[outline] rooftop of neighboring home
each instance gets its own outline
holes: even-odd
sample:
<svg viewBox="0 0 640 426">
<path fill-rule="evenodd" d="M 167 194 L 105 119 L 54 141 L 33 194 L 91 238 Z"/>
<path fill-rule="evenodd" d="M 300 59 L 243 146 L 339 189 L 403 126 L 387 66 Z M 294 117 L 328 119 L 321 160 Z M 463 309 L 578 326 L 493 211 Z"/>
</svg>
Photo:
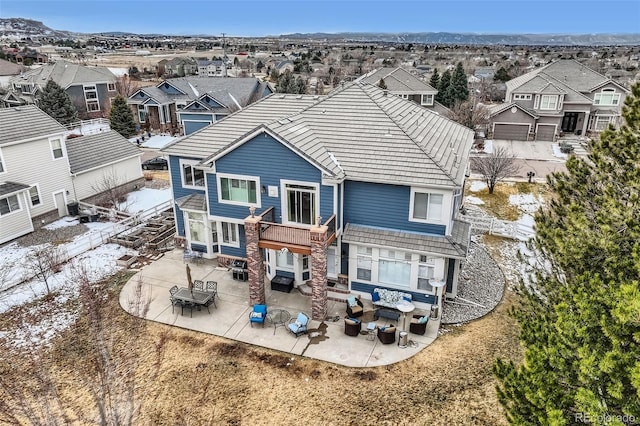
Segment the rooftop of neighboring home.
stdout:
<svg viewBox="0 0 640 426">
<path fill-rule="evenodd" d="M 2 59 L 0 59 L 0 76 L 6 76 L 17 75 L 24 71 L 25 67 L 21 65 Z"/>
<path fill-rule="evenodd" d="M 15 77 L 12 81 L 18 79 L 40 85 L 43 87 L 50 78 L 65 89 L 73 85 L 92 83 L 104 83 L 116 81 L 116 77 L 107 67 L 88 66 L 80 65 L 62 60 L 53 63 L 49 63 L 38 68 L 25 72 L 20 77 Z"/>
<path fill-rule="evenodd" d="M 71 173 L 76 174 L 88 171 L 94 168 L 125 159 L 141 155 L 141 151 L 130 142 L 115 131 L 111 130 L 106 132 L 102 132 L 90 135 L 72 138 L 67 139 L 66 146 L 69 159 L 70 169 Z"/>
<path fill-rule="evenodd" d="M 359 78 L 366 83 L 377 85 L 382 78 L 388 90 L 392 92 L 433 93 L 437 93 L 437 90 L 431 86 L 426 82 L 415 76 L 406 70 L 400 67 L 394 68 L 389 67 L 385 68 L 379 68 Z"/>
<path fill-rule="evenodd" d="M 545 87 L 545 84 L 551 84 L 564 89 L 569 93 L 573 92 L 574 100 L 578 100 L 577 96 L 581 96 L 580 93 L 588 93 L 607 83 L 613 83 L 628 91 L 627 89 L 619 85 L 609 78 L 601 74 L 573 59 L 560 59 L 542 67 L 535 69 L 528 73 L 510 80 L 506 82 L 507 88 L 509 92 L 520 91 L 525 84 L 533 84 L 532 88 L 539 87 Z M 538 83 L 534 83 L 537 79 Z"/>
<path fill-rule="evenodd" d="M 52 135 L 64 133 L 66 130 L 64 126 L 33 104 L 18 107 L 4 108 L 0 108 L 0 146 L 7 145 L 19 141 L 23 141 L 39 137 L 46 137 Z"/>
<path fill-rule="evenodd" d="M 389 95 L 375 85 L 357 81 L 333 92 L 328 96 L 303 109 L 299 103 L 297 111 L 287 114 L 280 107 L 280 103 L 291 107 L 291 100 L 273 95 L 202 130 L 177 141 L 164 151 L 172 154 L 205 158 L 204 163 L 215 160 L 246 140 L 251 133 L 264 129 L 302 156 L 320 168 L 328 176 L 353 180 L 405 185 L 420 184 L 460 186 L 464 179 L 466 162 L 462 161 L 473 143 L 473 131 L 440 115 L 425 109 L 410 101 Z M 279 116 L 266 105 L 278 105 Z M 270 111 L 268 117 L 260 118 L 260 110 Z M 300 100 L 308 98 L 299 95 Z"/>
</svg>

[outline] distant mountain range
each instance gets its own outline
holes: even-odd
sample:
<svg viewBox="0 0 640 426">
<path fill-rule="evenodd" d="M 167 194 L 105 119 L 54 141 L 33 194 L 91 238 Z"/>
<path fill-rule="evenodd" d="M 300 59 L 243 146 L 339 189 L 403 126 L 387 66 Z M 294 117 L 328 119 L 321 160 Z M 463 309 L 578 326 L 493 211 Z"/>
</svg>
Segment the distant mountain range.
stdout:
<svg viewBox="0 0 640 426">
<path fill-rule="evenodd" d="M 368 42 L 430 44 L 489 45 L 634 45 L 640 44 L 640 34 L 490 34 L 435 32 L 406 33 L 354 32 L 344 32 L 340 33 L 297 33 L 274 36 L 282 39 Z M 17 39 L 29 37 L 35 39 L 46 37 L 60 39 L 86 37 L 91 35 L 51 29 L 39 21 L 22 18 L 0 18 L 0 38 L 10 38 Z M 138 35 L 129 33 L 113 31 L 99 34 L 103 35 L 124 37 Z M 171 36 L 171 34 L 143 34 L 147 37 L 156 37 Z M 207 37 L 195 34 L 192 36 Z"/>
</svg>

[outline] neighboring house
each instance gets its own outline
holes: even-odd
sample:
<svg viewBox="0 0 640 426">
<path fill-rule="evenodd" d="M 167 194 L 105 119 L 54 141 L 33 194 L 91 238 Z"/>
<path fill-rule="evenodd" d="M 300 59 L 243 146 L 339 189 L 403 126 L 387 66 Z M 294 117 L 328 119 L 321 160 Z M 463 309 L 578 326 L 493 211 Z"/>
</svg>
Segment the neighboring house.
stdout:
<svg viewBox="0 0 640 426">
<path fill-rule="evenodd" d="M 177 231 L 187 248 L 203 252 L 205 258 L 217 258 L 219 264 L 225 265 L 238 258 L 248 260 L 251 303 L 260 303 L 264 296 L 264 278 L 290 277 L 298 287 L 304 284 L 312 287 L 313 318 L 324 319 L 326 314 L 327 279 L 348 285 L 350 291 L 368 298 L 376 287 L 396 289 L 411 293 L 417 306 L 424 308 L 437 300 L 432 280 L 445 281 L 448 294 L 455 295 L 461 261 L 466 258 L 470 236 L 470 224 L 455 219 L 461 200 L 473 137 L 471 130 L 414 103 L 389 94 L 374 85 L 358 81 L 340 88 L 326 97 L 303 95 L 273 94 L 189 136 L 180 139 L 162 150 L 169 158 Z"/>
<path fill-rule="evenodd" d="M 491 81 L 493 81 L 495 74 L 495 68 L 493 67 L 479 67 L 481 68 L 476 68 L 476 69 L 473 75 L 480 80 Z"/>
<path fill-rule="evenodd" d="M 392 94 L 412 101 L 422 106 L 433 110 L 441 114 L 446 115 L 450 112 L 446 107 L 435 100 L 438 90 L 434 88 L 424 81 L 412 74 L 404 68 L 397 67 L 395 68 L 380 68 L 362 76 L 359 79 L 373 85 L 379 85 L 381 80 L 383 80 L 388 91 Z"/>
<path fill-rule="evenodd" d="M 281 74 L 286 73 L 284 72 L 288 71 L 292 73 L 294 72 L 295 66 L 293 62 L 289 60 L 283 60 L 285 61 L 280 61 L 275 65 L 275 69 Z"/>
<path fill-rule="evenodd" d="M 25 71 L 25 67 L 3 59 L 0 59 L 0 87 L 6 88 L 9 86 L 9 82 L 11 78 Z M 3 101 L 0 99 L 0 106 L 2 106 Z"/>
<path fill-rule="evenodd" d="M 629 90 L 614 81 L 574 60 L 558 60 L 507 82 L 505 103 L 491 107 L 490 121 L 493 138 L 524 141 L 533 140 L 554 141 L 557 135 L 571 133 L 578 135 L 601 132 L 611 123 L 615 128 L 620 125 L 622 106 Z"/>
<path fill-rule="evenodd" d="M 191 58 L 180 57 L 176 57 L 164 63 L 164 73 L 169 76 L 174 76 L 183 77 L 189 75 L 194 75 L 198 73 L 198 64 L 196 60 Z"/>
<path fill-rule="evenodd" d="M 80 65 L 65 61 L 57 61 L 29 71 L 10 79 L 10 90 L 3 102 L 8 106 L 15 106 L 29 104 L 37 104 L 37 95 L 45 86 L 48 80 L 52 79 L 66 91 L 76 108 L 80 119 L 97 118 L 105 118 L 111 106 L 111 99 L 117 96 L 117 78 L 107 67 L 91 67 Z"/>
<path fill-rule="evenodd" d="M 205 77 L 227 77 L 227 65 L 225 61 L 221 60 L 197 60 L 197 75 Z"/>
<path fill-rule="evenodd" d="M 97 195 L 95 187 L 103 176 L 117 175 L 119 185 L 134 185 L 143 183 L 139 150 L 115 132 L 111 131 L 67 140 L 67 129 L 34 105 L 0 109 L 0 244 L 26 234 L 45 223 L 68 214 L 67 204 L 76 200 L 85 200 Z"/>
<path fill-rule="evenodd" d="M 218 120 L 234 111 L 240 109 L 273 92 L 268 84 L 255 78 L 229 78 L 192 76 L 165 80 L 156 86 L 141 88 L 128 98 L 128 102 L 133 110 L 138 124 L 142 127 L 151 129 L 176 133 L 182 132 L 188 135 Z"/>
</svg>

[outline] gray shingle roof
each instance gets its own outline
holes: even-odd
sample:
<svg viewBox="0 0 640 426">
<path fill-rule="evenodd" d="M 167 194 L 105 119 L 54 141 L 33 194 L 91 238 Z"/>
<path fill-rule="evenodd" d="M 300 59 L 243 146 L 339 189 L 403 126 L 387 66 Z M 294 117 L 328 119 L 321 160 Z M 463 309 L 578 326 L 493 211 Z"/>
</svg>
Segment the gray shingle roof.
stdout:
<svg viewBox="0 0 640 426">
<path fill-rule="evenodd" d="M 0 109 L 0 146 L 11 143 L 38 137 L 47 138 L 45 137 L 58 134 L 62 135 L 66 130 L 61 124 L 34 105 L 19 106 L 21 107 L 4 108 Z"/>
<path fill-rule="evenodd" d="M 80 173 L 105 165 L 136 156 L 141 154 L 140 150 L 118 133 L 112 130 L 110 131 L 69 139 L 66 142 L 67 151 L 69 158 L 71 173 Z"/>
<path fill-rule="evenodd" d="M 397 68 L 381 68 L 374 71 L 361 77 L 360 80 L 373 85 L 376 85 L 383 79 L 388 90 L 392 92 L 411 92 L 415 93 L 424 92 L 428 92 L 437 93 L 437 90 L 424 81 L 405 70 L 405 69 L 399 67 Z"/>
<path fill-rule="evenodd" d="M 0 182 L 0 196 L 4 196 L 10 194 L 22 191 L 29 188 L 29 186 L 24 184 L 13 182 Z"/>
<path fill-rule="evenodd" d="M 176 141 L 161 150 L 169 154 L 201 159 L 205 159 L 257 127 L 300 111 L 318 101 L 319 97 L 309 95 L 273 94 L 250 105 L 242 110 L 228 116 L 221 120 L 194 133 Z"/>
<path fill-rule="evenodd" d="M 468 248 L 471 224 L 460 221 L 454 221 L 451 236 L 442 236 L 428 235 L 409 232 L 364 226 L 350 223 L 346 224 L 342 238 L 342 242 L 390 247 L 428 254 L 437 254 L 443 256 L 462 259 L 466 258 Z"/>
<path fill-rule="evenodd" d="M 183 210 L 188 210 L 201 211 L 206 212 L 207 210 L 206 199 L 204 194 L 191 194 L 186 196 L 179 198 L 175 200 L 176 204 Z"/>
<path fill-rule="evenodd" d="M 257 79 L 252 77 L 240 78 L 194 76 L 184 77 L 168 79 L 166 81 L 188 95 L 190 99 L 196 99 L 208 92 L 226 106 L 234 104 L 229 95 L 230 93 L 240 103 L 246 102 L 261 86 L 264 91 L 264 85 Z"/>
<path fill-rule="evenodd" d="M 506 102 L 508 103 L 497 104 L 488 106 L 489 116 L 492 117 L 510 108 L 515 107 L 519 109 L 528 114 L 534 118 L 539 118 L 534 111 L 524 107 L 514 102 Z"/>
<path fill-rule="evenodd" d="M 39 68 L 26 72 L 22 75 L 11 80 L 12 81 L 29 81 L 43 87 L 49 79 L 52 79 L 58 84 L 65 89 L 73 85 L 92 83 L 116 82 L 117 78 L 107 67 L 93 67 L 85 66 L 61 60 L 54 63 L 49 63 Z"/>
</svg>

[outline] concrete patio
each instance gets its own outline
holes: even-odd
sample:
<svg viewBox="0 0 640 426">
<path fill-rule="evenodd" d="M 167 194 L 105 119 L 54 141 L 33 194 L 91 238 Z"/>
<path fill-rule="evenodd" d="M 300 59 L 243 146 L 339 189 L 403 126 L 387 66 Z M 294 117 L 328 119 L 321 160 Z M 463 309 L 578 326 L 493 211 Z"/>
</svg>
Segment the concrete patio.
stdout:
<svg viewBox="0 0 640 426">
<path fill-rule="evenodd" d="M 352 338 L 344 333 L 345 302 L 328 301 L 328 320 L 322 323 L 311 320 L 308 327 L 310 333 L 297 338 L 284 327 L 274 328 L 268 321 L 264 327 L 250 325 L 249 316 L 252 309 L 249 303 L 248 282 L 233 280 L 231 271 L 226 268 L 219 268 L 214 260 L 204 260 L 200 263 L 189 263 L 192 279 L 218 281 L 217 308 L 211 305 L 211 314 L 204 308 L 200 311 L 193 309 L 193 318 L 187 310 L 182 316 L 177 306 L 173 313 L 168 291 L 172 286 L 187 287 L 186 267 L 182 257 L 182 250 L 176 249 L 136 273 L 124 287 L 120 295 L 120 305 L 128 311 L 128 301 L 134 293 L 136 281 L 141 277 L 144 290 L 151 300 L 146 318 L 154 321 L 302 356 L 352 367 L 371 367 L 391 364 L 410 358 L 435 340 L 439 326 L 439 321 L 429 320 L 425 336 L 408 333 L 409 343 L 405 349 L 398 346 L 398 331 L 395 344 L 383 345 L 376 336 L 372 342 L 365 333 Z M 267 310 L 284 309 L 290 312 L 293 319 L 300 312 L 311 313 L 311 297 L 303 295 L 296 289 L 288 293 L 271 290 L 268 282 L 265 286 Z M 363 300 L 365 311 L 365 320 L 372 318 L 373 310 L 371 301 Z M 380 326 L 394 324 L 401 329 L 403 324 L 401 316 L 398 323 L 381 318 L 376 322 Z M 414 314 L 428 314 L 417 310 L 407 315 L 407 330 L 409 326 L 409 318 Z M 332 317 L 339 317 L 339 321 L 331 321 Z"/>
</svg>

